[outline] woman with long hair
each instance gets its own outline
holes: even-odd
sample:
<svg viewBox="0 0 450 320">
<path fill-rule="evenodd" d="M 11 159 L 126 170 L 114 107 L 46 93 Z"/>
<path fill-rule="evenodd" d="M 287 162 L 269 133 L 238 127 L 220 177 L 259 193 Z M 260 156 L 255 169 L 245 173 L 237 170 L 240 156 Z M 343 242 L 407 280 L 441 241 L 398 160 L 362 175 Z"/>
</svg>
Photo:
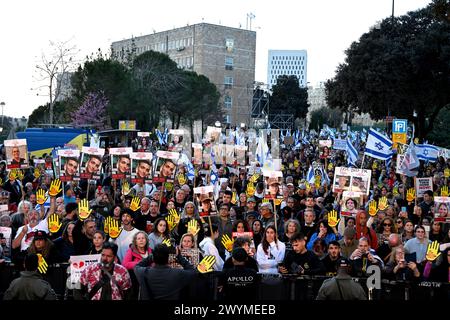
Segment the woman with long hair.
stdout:
<svg viewBox="0 0 450 320">
<path fill-rule="evenodd" d="M 253 240 L 256 248 L 258 247 L 262 240 L 264 233 L 264 228 L 261 220 L 257 219 L 255 219 L 252 223 Z"/>
<path fill-rule="evenodd" d="M 286 247 L 284 243 L 278 240 L 277 233 L 274 225 L 270 224 L 266 227 L 262 241 L 257 248 L 257 252 L 256 259 L 258 263 L 260 273 L 271 273 L 276 274 L 278 273 L 278 269 L 277 265 L 283 261 L 285 255 Z"/>
<path fill-rule="evenodd" d="M 307 249 L 311 251 L 313 250 L 313 248 L 315 240 L 319 238 L 324 240 L 327 246 L 329 242 L 333 241 L 337 241 L 341 239 L 342 237 L 337 231 L 335 227 L 333 227 L 333 228 L 329 226 L 327 220 L 322 220 L 316 225 L 318 226 L 315 233 L 312 235 L 307 245 Z"/>
<path fill-rule="evenodd" d="M 153 250 L 157 244 L 161 243 L 165 239 L 170 239 L 169 229 L 167 221 L 163 218 L 162 217 L 155 220 L 153 230 L 148 236 L 149 243 L 149 247 Z"/>
<path fill-rule="evenodd" d="M 286 250 L 291 250 L 292 246 L 290 242 L 290 238 L 295 234 L 300 232 L 300 225 L 297 219 L 288 219 L 284 224 L 284 232 L 280 237 L 280 241 L 284 242 L 286 246 Z"/>
<path fill-rule="evenodd" d="M 126 253 L 124 258 L 121 264 L 127 269 L 132 271 L 135 265 L 148 256 L 152 252 L 149 246 L 149 242 L 147 234 L 143 231 L 138 231 L 133 237 L 132 243 L 131 243 L 130 247 Z"/>
<path fill-rule="evenodd" d="M 75 226 L 75 222 L 69 222 L 65 227 L 61 236 L 53 241 L 58 254 L 58 258 L 56 262 L 68 262 L 71 256 L 75 255 L 75 249 L 73 243 L 73 239 L 72 232 Z"/>
<path fill-rule="evenodd" d="M 404 226 L 402 234 L 402 239 L 403 245 L 407 241 L 413 238 L 414 238 L 414 225 L 412 221 L 410 220 L 405 220 L 404 222 Z"/>
<path fill-rule="evenodd" d="M 200 229 L 195 237 L 197 247 L 204 237 L 204 231 L 202 227 L 202 222 L 199 215 L 197 208 L 193 201 L 187 201 L 184 206 L 183 210 L 180 217 L 180 221 L 177 227 L 176 232 L 177 237 L 176 238 L 182 240 L 178 237 L 180 237 L 188 232 L 188 225 L 191 220 L 197 221 L 197 227 Z"/>
<path fill-rule="evenodd" d="M 429 240 L 432 241 L 437 241 L 440 243 L 442 243 L 444 239 L 445 235 L 445 234 L 443 231 L 443 223 L 438 221 L 435 220 L 437 219 L 433 219 L 431 223 L 431 226 L 429 234 Z"/>
<path fill-rule="evenodd" d="M 397 233 L 397 229 L 393 219 L 391 217 L 387 216 L 381 220 L 377 230 L 378 243 L 382 244 L 383 243 L 387 241 L 388 241 L 389 237 L 392 233 Z"/>
</svg>

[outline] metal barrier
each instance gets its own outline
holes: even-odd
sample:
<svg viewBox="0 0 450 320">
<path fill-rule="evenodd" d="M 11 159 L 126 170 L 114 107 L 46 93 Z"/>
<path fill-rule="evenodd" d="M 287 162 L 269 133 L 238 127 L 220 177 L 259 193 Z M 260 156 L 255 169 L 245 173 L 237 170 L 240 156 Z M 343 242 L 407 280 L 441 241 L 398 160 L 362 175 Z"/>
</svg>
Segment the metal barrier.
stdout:
<svg viewBox="0 0 450 320">
<path fill-rule="evenodd" d="M 261 280 L 258 286 L 258 300 L 315 300 L 318 292 L 324 280 L 331 277 L 325 276 L 288 276 L 277 274 L 261 274 Z M 353 280 L 359 283 L 363 288 L 370 299 L 375 300 L 433 300 L 437 299 L 450 300 L 449 289 L 449 283 L 445 283 L 425 281 L 414 283 L 403 281 L 389 281 L 382 278 L 381 285 L 381 289 L 368 290 L 366 283 L 366 278 L 353 278 Z M 214 301 L 220 300 L 221 296 L 218 293 L 218 286 L 219 272 L 214 272 L 207 274 L 200 274 L 192 284 L 183 293 L 183 298 L 191 300 Z M 69 263 L 63 263 L 49 266 L 46 274 L 42 277 L 49 282 L 60 300 L 70 300 L 74 299 L 74 292 L 66 286 L 68 274 L 67 270 Z M 12 264 L 5 263 L 0 265 L 0 300 L 3 300 L 3 294 L 8 287 L 12 280 L 20 276 L 20 271 Z"/>
</svg>

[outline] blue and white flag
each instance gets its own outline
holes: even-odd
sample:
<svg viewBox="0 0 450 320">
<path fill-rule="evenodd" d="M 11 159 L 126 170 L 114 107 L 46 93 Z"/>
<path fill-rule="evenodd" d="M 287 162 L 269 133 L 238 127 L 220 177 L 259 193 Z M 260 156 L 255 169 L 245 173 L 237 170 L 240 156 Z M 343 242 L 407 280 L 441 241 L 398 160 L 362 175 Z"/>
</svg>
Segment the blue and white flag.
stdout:
<svg viewBox="0 0 450 320">
<path fill-rule="evenodd" d="M 417 145 L 416 145 L 415 149 L 418 159 L 426 161 L 434 162 L 436 161 L 438 156 L 439 148 L 433 145 L 425 144 L 419 144 Z"/>
<path fill-rule="evenodd" d="M 256 159 L 260 164 L 264 164 L 264 163 L 268 157 L 269 153 L 269 149 L 267 143 L 264 138 L 263 136 L 262 136 L 258 138 L 258 144 L 256 150 L 256 155 L 255 153 Z"/>
<path fill-rule="evenodd" d="M 355 165 L 356 167 L 356 162 L 358 159 L 358 152 L 354 146 L 352 144 L 349 138 L 347 138 L 347 150 L 346 148 L 347 154 L 347 163 L 350 165 Z"/>
<path fill-rule="evenodd" d="M 403 162 L 399 165 L 401 173 L 409 177 L 413 177 L 417 175 L 418 171 L 413 169 L 417 169 L 420 165 L 420 162 L 418 156 L 417 158 L 416 149 L 412 140 L 403 158 Z M 400 156 L 399 154 L 398 159 Z"/>
<path fill-rule="evenodd" d="M 159 144 L 162 145 L 164 144 L 164 140 L 162 132 L 158 129 L 155 129 L 155 132 L 158 139 Z"/>
<path fill-rule="evenodd" d="M 371 128 L 369 131 L 368 137 L 366 145 L 365 154 L 374 158 L 381 160 L 386 160 L 392 157 L 392 142 L 389 138 L 382 134 Z"/>
<path fill-rule="evenodd" d="M 195 175 L 195 171 L 194 167 L 192 163 L 189 159 L 185 153 L 181 153 L 180 160 L 177 162 L 182 163 L 186 166 L 187 170 L 187 178 L 192 181 L 194 180 Z"/>
<path fill-rule="evenodd" d="M 306 179 L 309 183 L 313 183 L 315 182 L 314 171 L 311 165 L 310 165 L 309 169 L 307 173 L 307 177 Z"/>
</svg>

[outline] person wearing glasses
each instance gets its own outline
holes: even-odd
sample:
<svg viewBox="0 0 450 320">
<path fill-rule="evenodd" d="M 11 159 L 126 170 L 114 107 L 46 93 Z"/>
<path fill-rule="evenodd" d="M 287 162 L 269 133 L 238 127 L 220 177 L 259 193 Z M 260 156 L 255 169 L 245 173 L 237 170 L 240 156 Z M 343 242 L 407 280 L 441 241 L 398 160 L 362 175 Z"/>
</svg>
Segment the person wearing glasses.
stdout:
<svg viewBox="0 0 450 320">
<path fill-rule="evenodd" d="M 397 229 L 393 219 L 391 217 L 385 216 L 381 221 L 379 225 L 377 230 L 378 244 L 380 245 L 387 242 L 389 238 L 389 236 L 393 233 L 397 233 Z"/>
<path fill-rule="evenodd" d="M 417 264 L 418 263 L 420 263 L 425 260 L 425 258 L 427 250 L 428 243 L 432 242 L 427 238 L 425 228 L 421 225 L 419 225 L 415 227 L 415 237 L 409 240 L 405 243 L 405 249 L 406 253 L 410 254 L 412 253 L 416 253 Z"/>
</svg>

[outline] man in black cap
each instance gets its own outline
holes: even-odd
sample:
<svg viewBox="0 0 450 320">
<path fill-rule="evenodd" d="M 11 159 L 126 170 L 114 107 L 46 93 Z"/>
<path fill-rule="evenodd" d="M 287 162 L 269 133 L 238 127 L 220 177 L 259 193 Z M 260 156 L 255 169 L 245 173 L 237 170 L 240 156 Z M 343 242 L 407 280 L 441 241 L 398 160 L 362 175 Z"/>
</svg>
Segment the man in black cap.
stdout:
<svg viewBox="0 0 450 320">
<path fill-rule="evenodd" d="M 242 301 L 257 300 L 257 291 L 259 279 L 258 273 L 253 269 L 246 267 L 246 263 L 249 257 L 245 249 L 241 247 L 233 249 L 232 254 L 232 260 L 234 267 L 229 269 L 224 269 L 219 281 L 219 291 L 222 286 L 223 295 L 225 300 Z"/>
<path fill-rule="evenodd" d="M 367 300 L 366 294 L 360 284 L 353 281 L 351 276 L 349 275 L 350 265 L 347 260 L 343 258 L 339 260 L 337 274 L 336 276 L 330 279 L 325 280 L 319 290 L 316 300 Z"/>
</svg>

